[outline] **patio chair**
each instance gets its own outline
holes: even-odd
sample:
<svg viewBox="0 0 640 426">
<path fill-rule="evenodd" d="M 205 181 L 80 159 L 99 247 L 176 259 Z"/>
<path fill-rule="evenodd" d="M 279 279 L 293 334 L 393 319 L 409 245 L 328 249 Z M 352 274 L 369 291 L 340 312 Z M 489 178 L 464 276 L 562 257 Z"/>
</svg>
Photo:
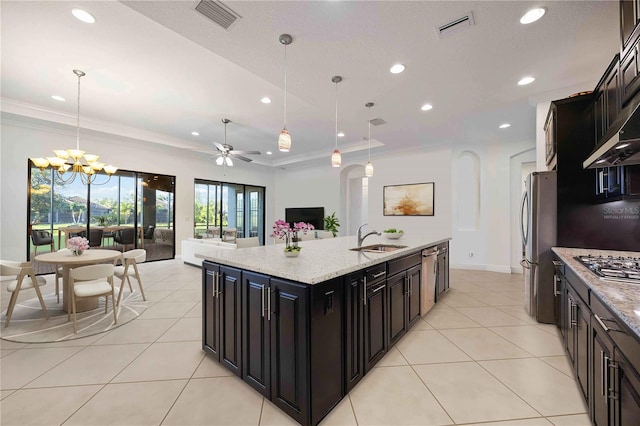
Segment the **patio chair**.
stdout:
<svg viewBox="0 0 640 426">
<path fill-rule="evenodd" d="M 99 247 L 102 245 L 102 241 L 104 232 L 102 229 L 90 229 L 89 234 L 89 239 L 88 237 L 90 247 Z"/>
<path fill-rule="evenodd" d="M 119 243 L 121 251 L 126 251 L 127 246 L 135 244 L 135 229 L 133 227 L 121 229 L 116 231 L 114 235 L 114 242 Z"/>
<path fill-rule="evenodd" d="M 54 243 L 53 238 L 50 232 L 45 230 L 32 230 L 31 237 L 32 243 L 34 247 L 33 257 L 35 257 L 37 253 L 37 247 L 42 246 L 49 245 L 53 253 L 54 249 Z"/>
</svg>

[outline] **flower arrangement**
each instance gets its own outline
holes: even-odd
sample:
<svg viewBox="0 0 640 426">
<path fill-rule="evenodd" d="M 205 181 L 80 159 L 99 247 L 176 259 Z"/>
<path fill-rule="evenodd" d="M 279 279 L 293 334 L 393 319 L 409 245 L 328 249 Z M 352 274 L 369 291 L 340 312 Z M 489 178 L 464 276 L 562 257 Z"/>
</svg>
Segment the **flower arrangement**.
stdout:
<svg viewBox="0 0 640 426">
<path fill-rule="evenodd" d="M 69 239 L 67 243 L 67 247 L 71 250 L 74 255 L 82 255 L 83 251 L 89 249 L 89 241 L 83 237 L 77 236 Z"/>
<path fill-rule="evenodd" d="M 315 229 L 313 225 L 303 222 L 294 222 L 293 226 L 281 219 L 278 219 L 272 227 L 273 231 L 270 237 L 284 239 L 285 241 L 285 253 L 297 253 L 302 249 L 298 245 L 297 236 L 298 238 L 298 232 L 302 232 L 303 234 L 307 234 L 307 232 Z"/>
</svg>

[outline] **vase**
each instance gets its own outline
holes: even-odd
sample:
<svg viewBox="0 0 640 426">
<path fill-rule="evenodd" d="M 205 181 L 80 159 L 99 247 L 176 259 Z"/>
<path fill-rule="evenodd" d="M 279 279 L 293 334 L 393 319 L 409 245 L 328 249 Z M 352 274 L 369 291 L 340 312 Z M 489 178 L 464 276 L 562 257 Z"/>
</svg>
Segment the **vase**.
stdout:
<svg viewBox="0 0 640 426">
<path fill-rule="evenodd" d="M 74 256 L 79 256 L 83 254 L 83 250 L 79 249 L 72 249 L 71 251 Z"/>
<path fill-rule="evenodd" d="M 298 250 L 294 251 L 284 251 L 285 256 L 288 257 L 297 257 L 299 255 L 300 251 Z"/>
</svg>

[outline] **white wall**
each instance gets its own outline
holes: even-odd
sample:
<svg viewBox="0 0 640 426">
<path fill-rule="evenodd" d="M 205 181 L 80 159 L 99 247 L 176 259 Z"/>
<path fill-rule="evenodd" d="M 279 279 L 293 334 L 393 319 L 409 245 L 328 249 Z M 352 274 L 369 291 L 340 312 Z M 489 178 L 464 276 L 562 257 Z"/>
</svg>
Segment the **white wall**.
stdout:
<svg viewBox="0 0 640 426">
<path fill-rule="evenodd" d="M 454 213 L 464 204 L 455 190 L 460 179 L 467 174 L 467 170 L 459 169 L 464 152 L 474 153 L 479 160 L 480 203 L 478 227 L 474 229 L 463 227 L 458 223 L 457 215 L 453 215 L 453 225 L 450 262 L 453 268 L 477 269 L 508 273 L 512 271 L 511 267 L 514 256 L 512 249 L 513 234 L 517 232 L 517 215 L 513 214 L 519 203 L 519 198 L 513 190 L 513 181 L 520 182 L 520 163 L 512 159 L 525 152 L 535 153 L 535 140 L 517 142 L 458 145 L 454 147 L 452 166 L 454 195 L 453 200 L 453 209 Z M 525 156 L 519 161 L 531 161 L 531 156 Z M 517 173 L 512 175 L 515 166 Z"/>
<path fill-rule="evenodd" d="M 270 231 L 270 225 L 273 221 L 273 201 L 274 171 L 269 167 L 239 162 L 231 168 L 227 167 L 225 177 L 222 167 L 217 166 L 205 154 L 118 137 L 81 131 L 81 149 L 100 155 L 102 161 L 113 164 L 125 170 L 172 175 L 176 176 L 176 201 L 175 220 L 176 254 L 180 253 L 180 241 L 193 235 L 194 178 L 262 186 L 266 187 L 266 232 Z M 35 126 L 3 119 L 1 126 L 2 142 L 0 153 L 1 171 L 0 187 L 1 191 L 0 220 L 0 258 L 5 259 L 25 260 L 26 256 L 27 215 L 27 180 L 28 158 L 32 157 L 53 156 L 52 149 L 75 147 L 75 130 L 54 128 L 44 121 Z"/>
</svg>

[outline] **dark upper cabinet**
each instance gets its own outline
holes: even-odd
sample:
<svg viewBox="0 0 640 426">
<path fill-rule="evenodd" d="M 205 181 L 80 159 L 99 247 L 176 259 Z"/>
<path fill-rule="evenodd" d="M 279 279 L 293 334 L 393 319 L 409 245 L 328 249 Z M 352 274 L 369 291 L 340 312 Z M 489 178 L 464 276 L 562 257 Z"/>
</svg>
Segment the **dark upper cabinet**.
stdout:
<svg viewBox="0 0 640 426">
<path fill-rule="evenodd" d="M 545 151 L 546 165 L 551 168 L 555 168 L 554 164 L 556 160 L 556 147 L 557 142 L 556 137 L 556 123 L 557 109 L 552 106 L 547 117 L 544 127 L 545 137 Z"/>
<path fill-rule="evenodd" d="M 630 45 L 640 36 L 640 0 L 620 0 L 619 3 L 620 31 L 620 50 L 623 55 L 628 50 Z"/>
<path fill-rule="evenodd" d="M 632 98 L 640 88 L 639 64 L 640 58 L 640 38 L 637 38 L 627 50 L 620 63 L 620 86 L 622 105 L 626 105 Z"/>
</svg>

